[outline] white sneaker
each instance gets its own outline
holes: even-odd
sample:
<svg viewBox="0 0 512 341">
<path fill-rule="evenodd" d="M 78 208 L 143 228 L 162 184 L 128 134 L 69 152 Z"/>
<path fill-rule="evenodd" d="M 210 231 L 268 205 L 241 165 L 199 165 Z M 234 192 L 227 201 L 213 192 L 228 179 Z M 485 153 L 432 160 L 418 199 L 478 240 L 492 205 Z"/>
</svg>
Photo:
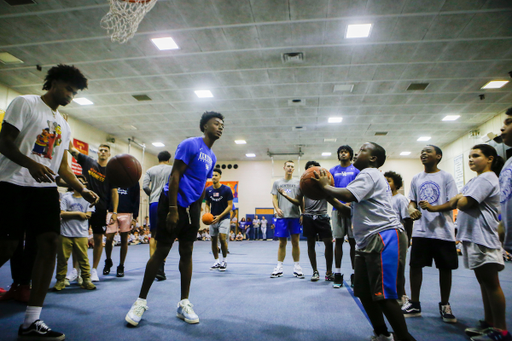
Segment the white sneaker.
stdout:
<svg viewBox="0 0 512 341">
<path fill-rule="evenodd" d="M 97 273 L 97 269 L 96 268 L 92 268 L 91 272 L 91 276 L 90 277 L 92 282 L 99 282 L 99 278 Z"/>
<path fill-rule="evenodd" d="M 283 268 L 281 267 L 277 267 L 275 268 L 274 269 L 272 273 L 271 272 L 270 278 L 275 278 L 283 276 Z"/>
<path fill-rule="evenodd" d="M 66 279 L 70 282 L 72 282 L 76 280 L 78 276 L 78 274 L 77 269 L 73 268 L 66 276 Z"/>
<path fill-rule="evenodd" d="M 371 337 L 371 341 L 393 341 L 395 340 L 392 333 L 391 332 L 389 337 L 388 337 L 382 334 L 375 336 L 375 335 Z"/>
<path fill-rule="evenodd" d="M 304 277 L 304 273 L 303 275 L 302 268 L 299 266 L 301 265 L 296 265 L 295 264 L 294 269 L 293 275 L 298 278 L 302 278 L 303 279 Z"/>
<path fill-rule="evenodd" d="M 193 324 L 199 323 L 199 319 L 197 315 L 193 310 L 192 308 L 193 306 L 188 299 L 183 299 L 178 303 L 177 308 L 177 314 L 176 316 L 181 319 L 188 323 Z"/>
<path fill-rule="evenodd" d="M 138 325 L 142 317 L 143 313 L 147 310 L 148 310 L 148 306 L 140 300 L 136 300 L 127 314 L 125 318 L 126 322 L 134 326 Z"/>
</svg>

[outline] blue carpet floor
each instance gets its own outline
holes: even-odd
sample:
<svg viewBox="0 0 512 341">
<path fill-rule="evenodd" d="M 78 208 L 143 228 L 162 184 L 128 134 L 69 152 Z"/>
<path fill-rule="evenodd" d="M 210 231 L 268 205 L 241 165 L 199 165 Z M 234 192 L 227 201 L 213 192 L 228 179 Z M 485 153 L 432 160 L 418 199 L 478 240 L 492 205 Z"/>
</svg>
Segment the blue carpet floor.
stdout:
<svg viewBox="0 0 512 341">
<path fill-rule="evenodd" d="M 223 340 L 260 340 L 277 341 L 296 340 L 300 341 L 323 340 L 369 340 L 373 330 L 349 287 L 351 270 L 348 255 L 348 243 L 344 245 L 343 269 L 346 285 L 340 289 L 333 289 L 330 282 L 323 281 L 325 270 L 323 246 L 317 242 L 317 257 L 322 280 L 316 283 L 309 280 L 312 271 L 307 258 L 305 242 L 301 242 L 301 264 L 306 275 L 305 279 L 294 278 L 290 243 L 284 266 L 285 275 L 280 278 L 269 278 L 276 263 L 278 242 L 273 241 L 246 241 L 229 243 L 228 269 L 224 273 L 208 270 L 213 263 L 210 242 L 196 242 L 194 253 L 194 272 L 192 281 L 190 299 L 200 319 L 199 325 L 190 325 L 176 318 L 176 305 L 180 298 L 177 247 L 172 249 L 167 261 L 166 270 L 168 280 L 154 283 L 148 297 L 148 310 L 137 328 L 128 327 L 123 319 L 138 295 L 148 255 L 148 245 L 130 246 L 125 267 L 125 278 L 115 278 L 115 270 L 119 257 L 119 248 L 114 248 L 112 275 L 101 276 L 96 291 L 87 291 L 74 284 L 60 292 L 49 291 L 41 317 L 55 330 L 65 332 L 68 340 Z M 463 331 L 466 326 L 472 326 L 484 316 L 479 287 L 472 271 L 464 269 L 462 266 L 454 272 L 451 302 L 454 313 L 459 320 L 457 324 L 444 324 L 438 314 L 439 291 L 437 269 L 425 268 L 421 297 L 423 317 L 407 319 L 410 332 L 418 340 L 468 340 Z M 0 302 L 0 340 L 16 340 L 18 326 L 23 320 L 25 306 L 15 302 Z M 508 263 L 506 269 L 499 274 L 508 304 L 512 304 L 512 267 Z M 11 282 L 9 262 L 0 271 L 0 287 L 6 288 Z M 507 321 L 512 330 L 512 315 L 509 310 Z"/>
</svg>

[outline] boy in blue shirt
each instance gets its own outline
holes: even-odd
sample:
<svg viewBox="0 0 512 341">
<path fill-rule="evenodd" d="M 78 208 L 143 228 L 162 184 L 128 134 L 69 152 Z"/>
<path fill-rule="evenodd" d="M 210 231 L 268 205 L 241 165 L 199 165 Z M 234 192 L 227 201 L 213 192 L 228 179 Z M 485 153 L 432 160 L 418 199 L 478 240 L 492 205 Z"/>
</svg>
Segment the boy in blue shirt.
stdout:
<svg viewBox="0 0 512 341">
<path fill-rule="evenodd" d="M 360 300 L 372 324 L 375 334 L 379 340 L 414 340 L 408 331 L 403 314 L 397 301 L 402 285 L 403 277 L 401 272 L 404 267 L 407 247 L 407 237 L 403 227 L 396 216 L 391 203 L 391 190 L 384 176 L 378 169 L 384 164 L 386 157 L 385 150 L 378 144 L 371 142 L 363 144 L 354 159 L 354 165 L 360 172 L 356 179 L 351 182 L 346 188 L 338 188 L 330 186 L 330 181 L 324 170 L 315 175 L 327 196 L 331 196 L 343 202 L 353 202 L 354 227 L 353 232 L 357 248 L 355 259 L 354 293 Z M 395 339 L 391 336 L 387 329 L 383 315 L 384 314 L 395 332 Z M 350 214 L 349 209 L 343 209 L 340 213 L 346 216 Z"/>
<path fill-rule="evenodd" d="M 212 177 L 213 169 L 216 162 L 216 157 L 211 148 L 216 140 L 221 137 L 224 127 L 224 118 L 222 114 L 215 112 L 206 112 L 202 115 L 199 126 L 205 137 L 194 137 L 186 139 L 179 144 L 175 153 L 175 159 L 169 182 L 164 188 L 160 196 L 158 211 L 157 244 L 156 249 L 147 264 L 139 297 L 132 306 L 125 319 L 130 325 L 137 326 L 141 319 L 144 312 L 148 309 L 146 298 L 160 266 L 170 251 L 176 238 L 179 240 L 179 252 L 180 256 L 179 267 L 181 278 L 181 300 L 178 304 L 177 317 L 184 320 L 188 323 L 199 323 L 199 318 L 192 309 L 192 305 L 188 299 L 192 274 L 192 258 L 193 244 L 200 226 L 199 221 L 206 180 Z"/>
</svg>

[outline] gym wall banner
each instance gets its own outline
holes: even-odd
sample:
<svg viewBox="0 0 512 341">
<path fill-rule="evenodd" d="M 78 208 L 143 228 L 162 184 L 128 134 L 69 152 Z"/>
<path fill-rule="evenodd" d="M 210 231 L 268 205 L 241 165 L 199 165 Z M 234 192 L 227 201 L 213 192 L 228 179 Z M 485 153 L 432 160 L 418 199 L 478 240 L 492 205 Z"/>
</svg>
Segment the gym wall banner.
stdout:
<svg viewBox="0 0 512 341">
<path fill-rule="evenodd" d="M 221 181 L 220 183 L 227 186 L 231 188 L 233 195 L 233 203 L 238 203 L 238 181 Z M 213 185 L 212 181 L 207 181 L 206 184 L 205 188 Z"/>
<path fill-rule="evenodd" d="M 88 143 L 75 139 L 73 139 L 73 146 L 81 153 L 85 155 L 89 155 L 89 148 Z M 74 174 L 78 175 L 82 174 L 82 169 L 80 165 L 77 162 L 73 156 L 71 167 Z"/>
</svg>

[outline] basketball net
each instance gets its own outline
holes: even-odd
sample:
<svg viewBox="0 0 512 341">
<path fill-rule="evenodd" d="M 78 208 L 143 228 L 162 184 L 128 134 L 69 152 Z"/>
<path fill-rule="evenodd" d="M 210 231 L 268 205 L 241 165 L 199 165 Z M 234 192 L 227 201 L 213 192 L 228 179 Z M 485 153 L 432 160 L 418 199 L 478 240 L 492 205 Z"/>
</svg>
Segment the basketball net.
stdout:
<svg viewBox="0 0 512 341">
<path fill-rule="evenodd" d="M 158 0 L 109 0 L 110 4 L 110 11 L 102 18 L 100 23 L 102 28 L 106 29 L 111 36 L 111 41 L 116 41 L 122 44 L 126 42 L 133 37 L 137 30 L 140 23 L 146 14 L 153 8 L 157 1 Z"/>
</svg>

